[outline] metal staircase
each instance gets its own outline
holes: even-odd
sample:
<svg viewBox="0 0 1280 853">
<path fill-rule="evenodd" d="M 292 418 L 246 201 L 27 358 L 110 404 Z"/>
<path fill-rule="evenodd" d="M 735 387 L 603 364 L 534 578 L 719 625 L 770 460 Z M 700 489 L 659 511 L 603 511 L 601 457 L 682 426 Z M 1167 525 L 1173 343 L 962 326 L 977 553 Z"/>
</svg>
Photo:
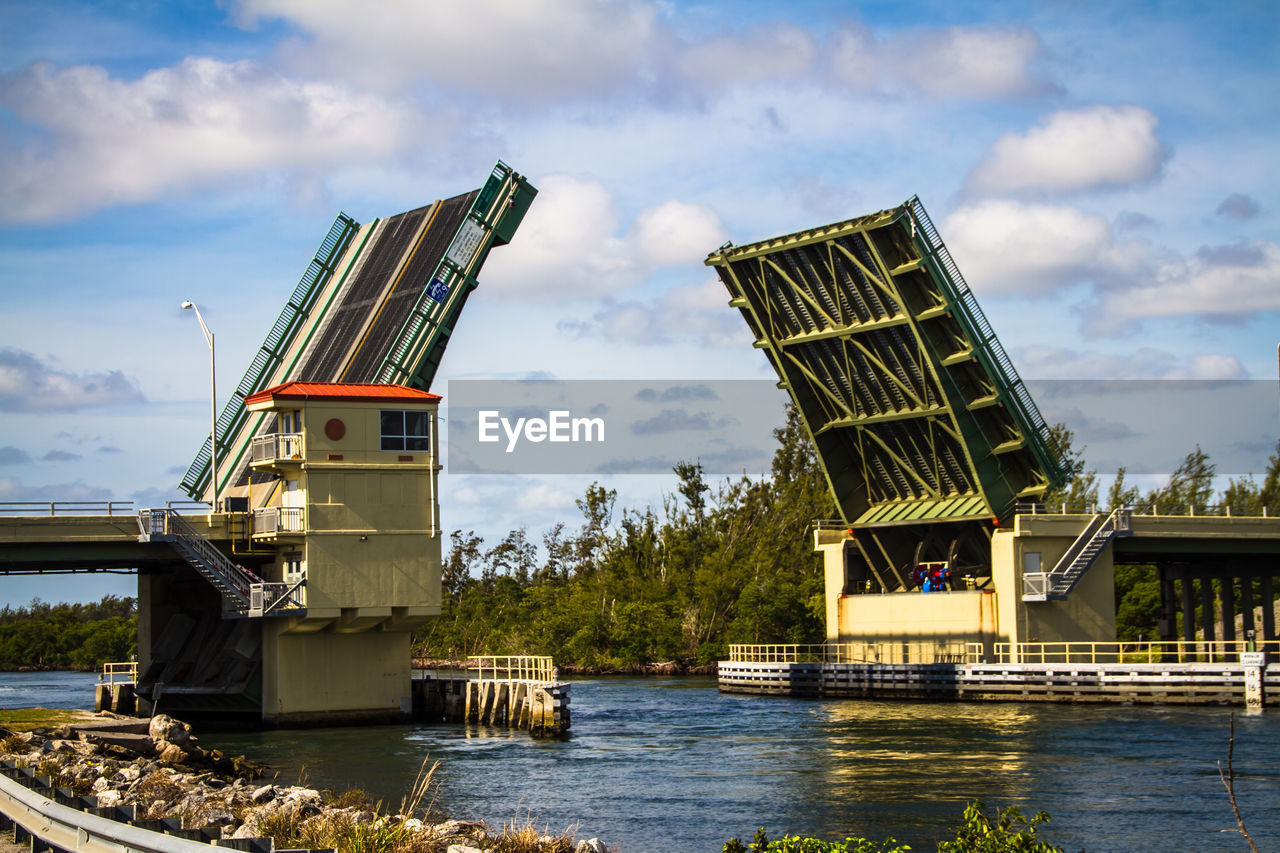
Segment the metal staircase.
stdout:
<svg viewBox="0 0 1280 853">
<path fill-rule="evenodd" d="M 1103 550 L 1117 537 L 1132 535 L 1132 510 L 1128 508 L 1118 508 L 1105 518 L 1100 514 L 1095 514 L 1083 531 L 1050 572 L 1023 573 L 1023 601 L 1030 602 L 1064 600 L 1087 571 L 1092 567 Z"/>
<path fill-rule="evenodd" d="M 139 542 L 167 542 L 186 562 L 219 591 L 223 599 L 223 618 L 240 617 L 259 618 L 265 616 L 304 615 L 306 608 L 297 592 L 305 583 L 304 579 L 294 584 L 265 582 L 251 571 L 227 558 L 216 546 L 192 527 L 177 511 L 169 508 L 139 510 L 138 514 Z"/>
</svg>

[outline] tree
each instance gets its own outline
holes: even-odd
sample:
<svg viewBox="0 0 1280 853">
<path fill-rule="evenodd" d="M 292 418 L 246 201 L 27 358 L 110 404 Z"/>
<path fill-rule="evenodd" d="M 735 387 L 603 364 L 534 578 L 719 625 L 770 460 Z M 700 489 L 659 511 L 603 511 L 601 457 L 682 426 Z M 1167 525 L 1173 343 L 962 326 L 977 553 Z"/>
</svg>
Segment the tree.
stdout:
<svg viewBox="0 0 1280 853">
<path fill-rule="evenodd" d="M 1213 481 L 1216 471 L 1216 466 L 1209 462 L 1209 457 L 1197 444 L 1194 451 L 1188 454 L 1180 465 L 1172 474 L 1168 483 L 1164 488 L 1152 491 L 1147 498 L 1148 502 L 1156 505 L 1203 510 L 1209 503 L 1213 494 Z"/>
<path fill-rule="evenodd" d="M 473 530 L 464 535 L 461 530 L 455 530 L 450 534 L 451 549 L 442 566 L 442 586 L 444 594 L 447 598 L 456 600 L 472 576 L 472 570 L 481 558 L 481 547 L 484 541 Z"/>
<path fill-rule="evenodd" d="M 1066 503 L 1070 507 L 1090 507 L 1098 504 L 1098 476 L 1096 470 L 1086 470 L 1084 455 L 1085 447 L 1076 449 L 1074 445 L 1075 433 L 1060 421 L 1049 428 L 1049 445 L 1051 450 L 1065 465 L 1067 478 L 1063 485 L 1047 490 L 1040 500 L 1047 505 Z"/>
</svg>

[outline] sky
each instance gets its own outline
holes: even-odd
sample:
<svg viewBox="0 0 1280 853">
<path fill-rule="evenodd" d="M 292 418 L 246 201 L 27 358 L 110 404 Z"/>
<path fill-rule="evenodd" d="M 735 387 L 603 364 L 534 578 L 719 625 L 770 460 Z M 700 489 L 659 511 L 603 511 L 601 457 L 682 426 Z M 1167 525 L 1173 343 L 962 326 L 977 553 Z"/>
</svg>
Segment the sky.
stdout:
<svg viewBox="0 0 1280 853">
<path fill-rule="evenodd" d="M 717 2 L 713 3 L 486 0 L 451 2 L 296 0 L 94 3 L 0 1 L 0 501 L 126 500 L 142 507 L 184 497 L 175 487 L 208 431 L 208 350 L 185 300 L 195 301 L 215 334 L 221 408 L 339 210 L 365 223 L 478 187 L 499 158 L 529 178 L 540 192 L 512 244 L 494 250 L 453 336 L 433 390 L 459 379 L 770 379 L 771 371 L 703 258 L 727 240 L 744 243 L 885 209 L 918 194 L 1025 379 L 1247 379 L 1274 394 L 1280 318 L 1280 10 L 1274 2 Z M 574 504 L 592 478 L 579 475 L 449 475 L 440 484 L 444 528 L 476 529 L 491 544 L 519 525 L 535 540 L 554 522 L 581 523 Z M 132 579 L 5 578 L 0 601 L 64 600 L 132 590 Z M 623 506 L 659 505 L 672 476 L 603 477 Z M 1255 449 L 1275 440 L 1275 424 L 1243 424 Z M 1068 425 L 1088 435 L 1087 416 L 1068 408 Z"/>
</svg>

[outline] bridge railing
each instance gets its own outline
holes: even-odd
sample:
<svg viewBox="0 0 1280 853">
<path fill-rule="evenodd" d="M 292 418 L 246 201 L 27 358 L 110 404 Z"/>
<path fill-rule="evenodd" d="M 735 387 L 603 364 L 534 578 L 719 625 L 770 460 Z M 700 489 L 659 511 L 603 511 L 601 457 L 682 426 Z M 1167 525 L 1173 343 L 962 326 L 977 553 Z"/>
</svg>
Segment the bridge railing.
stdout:
<svg viewBox="0 0 1280 853">
<path fill-rule="evenodd" d="M 1250 651 L 1280 652 L 1280 641 L 1215 640 L 1179 640 L 1175 641 L 1025 643 L 995 643 L 991 663 L 1062 664 L 1144 663 L 1234 663 L 1239 661 L 1241 654 Z"/>
<path fill-rule="evenodd" d="M 467 669 L 477 669 L 477 680 L 502 681 L 516 681 L 543 684 L 554 683 L 557 679 L 552 657 L 548 656 L 502 656 L 483 655 L 468 657 Z"/>
<path fill-rule="evenodd" d="M 41 517 L 52 516 L 132 516 L 136 512 L 133 501 L 29 501 L 25 502 L 0 502 L 0 515 Z M 210 510 L 209 504 L 195 501 L 170 501 L 165 503 L 165 508 L 179 513 L 192 514 L 201 512 L 206 513 Z"/>
<path fill-rule="evenodd" d="M 1149 503 L 1140 503 L 1125 507 L 1132 515 L 1148 517 L 1161 516 L 1176 517 L 1256 517 L 1273 518 L 1280 517 L 1280 507 L 1254 506 L 1235 504 L 1194 505 Z M 1040 502 L 1020 502 L 1015 507 L 1015 513 L 1034 515 L 1092 515 L 1107 511 L 1103 505 L 1095 503 L 1071 502 L 1044 503 Z"/>
<path fill-rule="evenodd" d="M 136 683 L 138 674 L 138 661 L 127 661 L 125 662 L 108 662 L 103 664 L 103 669 L 99 676 L 99 683 L 111 686 L 124 683 Z"/>
<path fill-rule="evenodd" d="M 56 516 L 132 516 L 135 512 L 133 501 L 26 501 L 22 502 L 0 502 L 0 515 L 9 516 L 31 516 L 35 517 Z M 183 513 L 208 512 L 210 507 L 207 503 L 191 501 L 170 501 L 165 504 L 167 509 Z"/>
<path fill-rule="evenodd" d="M 980 642 L 945 640 L 941 641 L 865 642 L 816 644 L 729 645 L 729 662 L 796 663 L 814 662 L 829 663 L 925 664 L 929 663 L 992 664 L 1236 663 L 1244 652 L 1261 650 L 1280 657 L 1280 641 L 1219 640 L 1112 642 L 1003 643 L 985 644 Z"/>
<path fill-rule="evenodd" d="M 729 649 L 729 660 L 733 662 L 801 663 L 806 662 L 845 663 L 965 663 L 975 654 L 981 655 L 982 645 L 961 641 L 884 641 L 814 644 L 730 644 Z"/>
</svg>

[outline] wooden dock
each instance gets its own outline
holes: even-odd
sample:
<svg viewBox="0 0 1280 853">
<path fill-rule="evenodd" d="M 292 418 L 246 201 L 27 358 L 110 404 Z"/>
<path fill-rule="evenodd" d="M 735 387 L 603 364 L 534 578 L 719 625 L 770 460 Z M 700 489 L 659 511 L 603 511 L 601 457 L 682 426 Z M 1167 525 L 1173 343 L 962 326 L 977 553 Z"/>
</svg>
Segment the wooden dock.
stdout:
<svg viewBox="0 0 1280 853">
<path fill-rule="evenodd" d="M 569 684 L 555 679 L 555 670 L 549 657 L 502 657 L 486 656 L 471 659 L 470 667 L 476 670 L 476 677 L 427 677 L 413 679 L 413 715 L 415 720 L 427 722 L 446 722 L 508 727 L 526 730 L 536 737 L 553 737 L 566 733 L 571 723 Z"/>
</svg>

